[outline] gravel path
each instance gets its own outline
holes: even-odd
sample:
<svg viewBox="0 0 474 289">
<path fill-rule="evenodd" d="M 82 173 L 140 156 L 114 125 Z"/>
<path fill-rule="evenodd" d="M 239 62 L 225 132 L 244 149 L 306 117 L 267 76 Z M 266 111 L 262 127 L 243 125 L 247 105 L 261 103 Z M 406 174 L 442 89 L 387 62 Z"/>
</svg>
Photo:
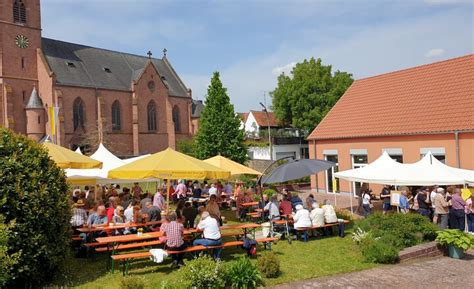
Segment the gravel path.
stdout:
<svg viewBox="0 0 474 289">
<path fill-rule="evenodd" d="M 463 260 L 458 260 L 446 257 L 440 257 L 432 259 L 421 260 L 411 263 L 393 265 L 389 265 L 363 271 L 312 279 L 279 285 L 271 288 L 280 289 L 313 288 L 407 288 L 474 288 L 474 250 L 471 249 Z"/>
</svg>

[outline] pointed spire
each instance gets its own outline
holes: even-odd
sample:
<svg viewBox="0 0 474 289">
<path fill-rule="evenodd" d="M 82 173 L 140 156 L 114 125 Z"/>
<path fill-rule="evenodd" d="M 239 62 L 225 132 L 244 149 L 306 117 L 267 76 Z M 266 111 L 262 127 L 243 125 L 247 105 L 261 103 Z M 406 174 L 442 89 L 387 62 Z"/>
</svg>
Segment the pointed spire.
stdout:
<svg viewBox="0 0 474 289">
<path fill-rule="evenodd" d="M 43 103 L 36 90 L 36 87 L 34 86 L 26 107 L 28 109 L 32 109 L 43 108 Z"/>
</svg>

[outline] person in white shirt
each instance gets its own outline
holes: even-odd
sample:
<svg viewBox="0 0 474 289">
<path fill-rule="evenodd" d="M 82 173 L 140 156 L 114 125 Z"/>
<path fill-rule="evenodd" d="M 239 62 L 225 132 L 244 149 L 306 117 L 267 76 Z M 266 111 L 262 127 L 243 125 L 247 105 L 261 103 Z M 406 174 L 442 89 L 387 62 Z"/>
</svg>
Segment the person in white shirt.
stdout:
<svg viewBox="0 0 474 289">
<path fill-rule="evenodd" d="M 303 208 L 303 205 L 298 205 L 297 204 L 295 208 L 297 213 L 293 214 L 294 225 L 294 229 L 311 227 L 312 223 L 310 218 L 310 214 L 308 210 Z"/>
<path fill-rule="evenodd" d="M 433 223 L 437 224 L 438 222 L 438 216 L 435 211 L 435 199 L 437 192 L 438 186 L 434 186 L 433 189 L 430 194 L 430 200 L 433 213 Z"/>
<path fill-rule="evenodd" d="M 264 212 L 268 212 L 268 219 L 271 220 L 278 220 L 280 219 L 279 204 L 277 199 L 277 195 L 276 194 L 271 197 L 270 201 L 266 204 L 264 208 Z"/>
<path fill-rule="evenodd" d="M 337 216 L 333 206 L 331 205 L 329 200 L 325 200 L 322 209 L 324 210 L 325 222 L 328 223 L 336 223 L 337 221 Z"/>
<path fill-rule="evenodd" d="M 321 227 L 325 225 L 325 221 L 324 210 L 321 208 L 320 208 L 318 203 L 316 202 L 315 201 L 312 205 L 312 209 L 313 208 L 310 214 L 311 222 L 312 220 L 312 225 L 317 227 Z"/>
<path fill-rule="evenodd" d="M 217 196 L 218 191 L 216 187 L 215 188 L 215 184 L 211 184 L 211 186 L 208 192 L 209 197 L 213 195 L 216 195 Z"/>
<path fill-rule="evenodd" d="M 218 246 L 222 245 L 222 242 L 220 230 L 217 220 L 211 217 L 208 211 L 203 211 L 201 215 L 201 220 L 197 226 L 197 230 L 203 231 L 203 239 L 197 239 L 193 241 L 193 246 L 202 245 L 206 247 L 211 246 Z M 220 255 L 222 250 L 223 249 L 219 248 L 214 250 L 213 256 L 216 260 L 220 260 Z"/>
</svg>

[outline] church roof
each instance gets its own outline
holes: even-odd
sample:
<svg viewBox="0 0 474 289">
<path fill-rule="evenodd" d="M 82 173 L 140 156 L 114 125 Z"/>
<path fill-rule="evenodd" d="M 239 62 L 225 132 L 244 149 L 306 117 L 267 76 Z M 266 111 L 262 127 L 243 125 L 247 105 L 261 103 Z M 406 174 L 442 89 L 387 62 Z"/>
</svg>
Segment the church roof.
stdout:
<svg viewBox="0 0 474 289">
<path fill-rule="evenodd" d="M 46 38 L 42 38 L 42 50 L 52 71 L 54 72 L 57 84 L 118 90 L 131 91 L 132 82 L 140 74 L 141 70 L 145 67 L 148 57 L 114 51 L 77 44 L 60 41 Z M 167 60 L 152 58 L 153 63 L 163 80 L 167 82 L 170 96 L 188 97 L 187 89 Z"/>
<path fill-rule="evenodd" d="M 43 108 L 43 104 L 41 99 L 38 94 L 35 87 L 33 87 L 33 89 L 27 104 L 26 107 L 27 109 L 38 108 Z"/>
</svg>

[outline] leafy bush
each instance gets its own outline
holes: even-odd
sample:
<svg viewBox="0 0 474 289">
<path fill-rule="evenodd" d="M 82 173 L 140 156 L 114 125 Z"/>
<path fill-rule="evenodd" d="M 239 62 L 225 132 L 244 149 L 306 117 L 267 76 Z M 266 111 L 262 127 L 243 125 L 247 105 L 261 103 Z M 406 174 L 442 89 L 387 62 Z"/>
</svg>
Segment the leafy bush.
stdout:
<svg viewBox="0 0 474 289">
<path fill-rule="evenodd" d="M 224 270 L 221 262 L 216 262 L 211 258 L 207 256 L 204 256 L 199 258 L 186 262 L 184 266 L 179 270 L 179 284 L 174 284 L 175 288 L 221 288 L 225 287 L 225 281 Z"/>
<path fill-rule="evenodd" d="M 0 268 L 3 268 L 0 271 L 0 288 L 4 288 L 8 280 L 12 279 L 12 274 L 11 270 L 18 261 L 21 255 L 21 251 L 13 254 L 8 254 L 8 239 L 11 232 L 14 226 L 14 223 L 7 225 L 6 226 L 3 222 L 4 219 L 2 215 L 0 215 Z"/>
<path fill-rule="evenodd" d="M 121 289 L 144 289 L 145 287 L 145 281 L 142 277 L 136 276 L 127 276 L 122 278 L 120 286 Z"/>
<path fill-rule="evenodd" d="M 258 260 L 258 267 L 261 273 L 267 278 L 277 278 L 280 273 L 280 263 L 275 253 L 270 251 L 266 251 L 261 254 L 261 255 Z"/>
<path fill-rule="evenodd" d="M 391 245 L 398 249 L 401 249 L 421 243 L 424 241 L 431 241 L 435 239 L 438 228 L 425 217 L 418 214 L 392 214 L 388 215 L 374 214 L 367 218 L 357 222 L 357 227 L 371 234 L 375 238 L 383 238 L 389 241 Z"/>
<path fill-rule="evenodd" d="M 226 270 L 225 274 L 227 283 L 231 288 L 241 288 L 245 289 L 250 288 L 255 288 L 260 285 L 261 285 L 263 281 L 260 272 L 257 267 L 257 266 L 252 263 L 248 257 L 242 257 L 236 261 L 230 263 L 226 266 Z"/>
<path fill-rule="evenodd" d="M 383 241 L 382 239 L 376 240 L 370 237 L 364 239 L 360 244 L 362 255 L 363 253 L 364 259 L 368 262 L 372 262 L 386 264 L 395 263 L 398 259 L 398 250 L 391 245 Z"/>
<path fill-rule="evenodd" d="M 474 247 L 474 238 L 471 236 L 457 229 L 450 229 L 442 231 L 438 231 L 436 240 L 439 244 L 443 246 L 447 246 L 451 245 L 461 249 L 465 251 L 473 247 Z"/>
<path fill-rule="evenodd" d="M 351 222 L 353 221 L 353 216 L 351 212 L 349 210 L 345 209 L 336 209 L 336 214 L 338 219 L 342 219 L 347 220 Z"/>
<path fill-rule="evenodd" d="M 265 189 L 263 192 L 263 194 L 268 196 L 270 199 L 273 195 L 277 194 L 277 191 L 273 189 Z"/>
<path fill-rule="evenodd" d="M 11 256 L 18 253 L 16 262 L 11 263 L 1 269 L 8 274 L 7 287 L 37 287 L 48 278 L 53 277 L 64 260 L 68 252 L 70 239 L 70 222 L 71 215 L 67 192 L 68 188 L 63 170 L 57 167 L 55 163 L 49 157 L 47 152 L 42 145 L 36 143 L 25 136 L 17 135 L 6 129 L 0 129 L 0 192 L 0 213 L 4 218 L 2 223 L 8 226 L 14 223 L 5 245 L 7 254 Z"/>
</svg>

